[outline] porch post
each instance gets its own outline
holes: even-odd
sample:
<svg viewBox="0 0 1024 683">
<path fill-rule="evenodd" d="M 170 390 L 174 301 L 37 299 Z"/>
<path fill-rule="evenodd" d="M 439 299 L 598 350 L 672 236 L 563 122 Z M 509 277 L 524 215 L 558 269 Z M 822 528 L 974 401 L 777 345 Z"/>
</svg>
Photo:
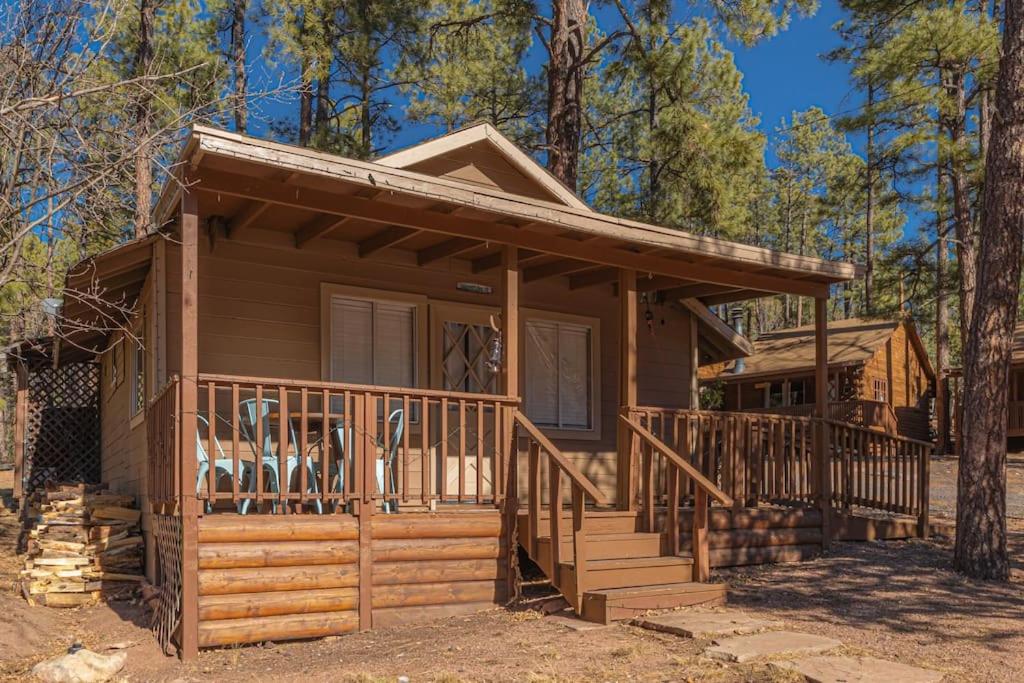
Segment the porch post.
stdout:
<svg viewBox="0 0 1024 683">
<path fill-rule="evenodd" d="M 636 271 L 621 268 L 618 280 L 618 291 L 620 306 L 620 330 L 619 399 L 620 413 L 625 414 L 637 406 L 637 324 Z M 619 509 L 630 510 L 634 509 L 636 504 L 634 492 L 635 484 L 633 468 L 634 436 L 619 420 L 617 428 L 618 457 L 617 464 L 617 501 Z"/>
<path fill-rule="evenodd" d="M 520 394 L 519 384 L 519 281 L 518 248 L 506 244 L 502 251 L 502 268 L 500 278 L 501 300 L 501 336 L 503 344 L 504 362 L 500 390 L 506 396 L 518 398 Z M 506 569 L 505 599 L 509 600 L 518 595 L 518 532 L 517 527 L 519 506 L 518 491 L 518 449 L 511 409 L 505 409 L 501 419 L 501 423 L 505 452 L 503 464 L 505 485 L 502 515 L 507 552 Z"/>
<path fill-rule="evenodd" d="M 181 282 L 180 295 L 181 323 L 180 368 L 181 376 L 180 423 L 181 427 L 182 489 L 180 493 L 182 522 L 182 577 L 181 654 L 183 659 L 195 659 L 198 655 L 198 519 L 200 507 L 194 488 L 197 470 L 196 439 L 188 436 L 197 434 L 198 382 L 198 208 L 197 194 L 188 189 L 189 181 L 183 177 L 182 182 L 180 231 L 181 243 Z"/>
<path fill-rule="evenodd" d="M 689 403 L 687 407 L 692 410 L 698 410 L 700 406 L 699 379 L 699 322 L 696 316 L 692 314 L 689 317 L 688 329 L 689 349 L 690 381 L 689 385 L 688 398 Z"/>
<path fill-rule="evenodd" d="M 816 446 L 817 458 L 819 469 L 820 506 L 822 515 L 822 547 L 827 549 L 830 543 L 831 501 L 831 484 L 830 471 L 831 459 L 829 450 L 828 425 L 825 420 L 828 416 L 828 386 L 827 297 L 816 297 L 815 302 L 815 415 L 818 419 Z"/>
<path fill-rule="evenodd" d="M 519 397 L 519 272 L 517 247 L 505 245 L 502 252 L 501 294 L 502 298 L 501 320 L 505 362 L 502 377 L 502 391 L 506 396 Z"/>
</svg>

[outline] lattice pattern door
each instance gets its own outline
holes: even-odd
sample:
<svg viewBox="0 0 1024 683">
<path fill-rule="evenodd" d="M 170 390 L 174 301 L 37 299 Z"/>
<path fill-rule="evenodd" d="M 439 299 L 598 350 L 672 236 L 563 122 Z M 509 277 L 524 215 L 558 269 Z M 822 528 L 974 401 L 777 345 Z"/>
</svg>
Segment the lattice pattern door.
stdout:
<svg viewBox="0 0 1024 683">
<path fill-rule="evenodd" d="M 498 374 L 493 372 L 486 366 L 489 350 L 496 332 L 487 325 L 465 323 L 456 321 L 444 321 L 443 328 L 442 370 L 443 388 L 450 391 L 497 394 Z"/>
<path fill-rule="evenodd" d="M 100 372 L 98 364 L 89 362 L 66 364 L 55 368 L 45 363 L 29 369 L 23 464 L 23 484 L 26 497 L 48 480 L 72 482 L 99 483 L 101 477 L 99 392 Z"/>
</svg>

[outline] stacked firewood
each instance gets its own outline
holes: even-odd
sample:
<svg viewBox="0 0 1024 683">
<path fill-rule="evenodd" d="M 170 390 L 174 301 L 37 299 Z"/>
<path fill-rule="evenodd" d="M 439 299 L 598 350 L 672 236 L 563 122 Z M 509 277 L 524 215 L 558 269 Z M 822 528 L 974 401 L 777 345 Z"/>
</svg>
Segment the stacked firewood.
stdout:
<svg viewBox="0 0 1024 683">
<path fill-rule="evenodd" d="M 69 607 L 92 604 L 101 599 L 130 597 L 143 579 L 143 540 L 139 526 L 140 512 L 133 508 L 134 497 L 109 493 L 103 485 L 58 484 L 36 492 L 26 502 L 27 555 L 22 576 L 23 593 L 30 603 L 61 607 Z"/>
</svg>

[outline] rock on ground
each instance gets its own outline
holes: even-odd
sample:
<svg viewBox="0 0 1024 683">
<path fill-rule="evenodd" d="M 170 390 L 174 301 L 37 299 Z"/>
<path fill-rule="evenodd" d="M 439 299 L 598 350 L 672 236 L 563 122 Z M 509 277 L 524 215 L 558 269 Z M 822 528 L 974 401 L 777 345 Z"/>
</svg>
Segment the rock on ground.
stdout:
<svg viewBox="0 0 1024 683">
<path fill-rule="evenodd" d="M 774 631 L 754 635 L 738 636 L 714 641 L 715 645 L 706 650 L 705 654 L 716 659 L 740 663 L 763 657 L 807 655 L 820 653 L 841 646 L 841 642 L 827 637 L 788 631 Z"/>
<path fill-rule="evenodd" d="M 33 675 L 45 683 L 102 683 L 113 677 L 124 667 L 127 657 L 126 652 L 118 652 L 108 655 L 99 654 L 86 649 L 81 649 L 71 654 L 67 654 L 57 658 L 39 663 L 32 670 Z"/>
<path fill-rule="evenodd" d="M 643 628 L 670 633 L 689 638 L 714 637 L 754 633 L 779 627 L 781 623 L 762 618 L 740 611 L 707 612 L 695 611 L 682 611 L 642 618 L 635 623 Z"/>
<path fill-rule="evenodd" d="M 803 676 L 811 683 L 874 683 L 880 681 L 898 681 L 902 683 L 939 683 L 943 677 L 943 673 L 870 657 L 826 657 L 812 657 L 793 661 L 773 662 L 771 666 L 786 671 L 793 671 Z"/>
</svg>

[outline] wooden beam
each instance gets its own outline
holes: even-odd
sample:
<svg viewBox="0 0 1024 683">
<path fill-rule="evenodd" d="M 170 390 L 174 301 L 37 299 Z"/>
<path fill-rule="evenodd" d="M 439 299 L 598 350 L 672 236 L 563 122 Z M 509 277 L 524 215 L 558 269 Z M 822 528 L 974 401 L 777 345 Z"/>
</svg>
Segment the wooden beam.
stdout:
<svg viewBox="0 0 1024 683">
<path fill-rule="evenodd" d="M 746 289 L 736 289 L 700 298 L 707 306 L 711 306 L 767 296 L 769 296 L 773 293 L 760 290 Z"/>
<path fill-rule="evenodd" d="M 680 287 L 694 285 L 699 283 L 692 280 L 674 277 L 660 276 L 646 277 L 639 277 L 637 283 L 637 291 L 644 292 L 663 290 Z M 677 297 L 681 299 L 686 297 Z"/>
<path fill-rule="evenodd" d="M 618 277 L 618 271 L 613 268 L 608 268 L 600 267 L 588 271 L 572 275 L 569 279 L 569 288 L 572 290 L 580 289 L 596 285 L 610 283 L 616 281 Z"/>
<path fill-rule="evenodd" d="M 228 239 L 236 238 L 240 232 L 249 227 L 265 213 L 272 205 L 270 202 L 265 202 L 256 200 L 250 202 L 245 205 L 228 221 L 226 235 Z"/>
<path fill-rule="evenodd" d="M 417 263 L 421 266 L 426 265 L 435 261 L 454 256 L 474 248 L 480 245 L 480 241 L 467 238 L 456 237 L 448 239 L 435 245 L 422 249 L 417 252 Z"/>
<path fill-rule="evenodd" d="M 297 248 L 301 248 L 314 239 L 325 236 L 352 219 L 348 217 L 341 217 L 334 215 L 325 214 L 318 216 L 299 227 L 295 234 L 295 244 Z"/>
<path fill-rule="evenodd" d="M 737 270 L 658 255 L 640 253 L 627 249 L 605 247 L 559 236 L 506 227 L 491 221 L 468 218 L 453 221 L 449 216 L 383 202 L 347 196 L 341 202 L 338 193 L 305 187 L 297 187 L 228 172 L 206 170 L 197 189 L 202 191 L 264 200 L 287 206 L 352 217 L 413 230 L 424 230 L 496 243 L 503 243 L 556 255 L 658 275 L 675 276 L 719 284 L 761 289 L 775 293 L 786 293 L 817 297 L 827 295 L 827 284 Z"/>
<path fill-rule="evenodd" d="M 819 480 L 819 503 L 822 513 L 822 547 L 827 549 L 830 542 L 829 521 L 831 517 L 831 466 L 829 426 L 826 420 L 828 416 L 828 376 L 827 297 L 817 297 L 815 301 L 815 414 L 817 418 L 816 449 Z"/>
<path fill-rule="evenodd" d="M 527 283 L 547 278 L 570 274 L 586 270 L 593 268 L 593 264 L 585 261 L 581 261 L 573 259 L 562 259 L 525 269 L 523 273 L 523 280 Z"/>
<path fill-rule="evenodd" d="M 471 264 L 472 273 L 476 274 L 496 268 L 502 264 L 502 253 L 500 250 L 493 253 L 474 259 Z M 520 249 L 518 255 L 518 265 L 520 268 L 531 261 L 548 254 L 526 249 Z"/>
<path fill-rule="evenodd" d="M 629 411 L 637 405 L 638 396 L 637 385 L 637 330 L 638 322 L 636 280 L 636 271 L 621 269 L 618 278 L 619 304 L 619 364 L 618 401 L 620 417 L 630 418 Z M 617 484 L 618 507 L 622 509 L 634 509 L 635 505 L 634 487 L 635 482 L 634 471 L 635 438 L 629 427 L 620 420 L 617 424 L 618 457 L 617 462 Z"/>
<path fill-rule="evenodd" d="M 699 333 L 699 321 L 698 316 L 690 310 L 687 330 L 688 334 L 689 383 L 688 390 L 688 407 L 692 410 L 700 409 L 699 378 L 699 360 L 700 356 L 699 349 L 700 338 Z"/>
<path fill-rule="evenodd" d="M 378 233 L 359 242 L 358 245 L 358 252 L 360 257 L 367 257 L 383 249 L 395 246 L 419 234 L 421 231 L 414 229 L 393 225 Z"/>
<path fill-rule="evenodd" d="M 193 435 L 197 434 L 198 388 L 198 230 L 199 223 L 197 194 L 189 188 L 190 182 L 182 182 L 180 234 L 181 243 L 180 324 L 179 368 L 181 373 L 180 422 L 181 434 L 188 436 L 180 439 L 181 455 L 182 491 L 174 492 L 180 496 L 182 512 L 182 540 L 181 653 L 183 659 L 190 660 L 198 657 L 198 518 L 200 511 L 200 502 L 192 491 L 197 474 L 197 443 Z"/>
<path fill-rule="evenodd" d="M 696 284 L 677 287 L 664 290 L 663 294 L 666 300 L 675 300 L 701 297 L 737 291 L 737 287 L 729 287 L 716 284 L 705 283 Z"/>
</svg>

